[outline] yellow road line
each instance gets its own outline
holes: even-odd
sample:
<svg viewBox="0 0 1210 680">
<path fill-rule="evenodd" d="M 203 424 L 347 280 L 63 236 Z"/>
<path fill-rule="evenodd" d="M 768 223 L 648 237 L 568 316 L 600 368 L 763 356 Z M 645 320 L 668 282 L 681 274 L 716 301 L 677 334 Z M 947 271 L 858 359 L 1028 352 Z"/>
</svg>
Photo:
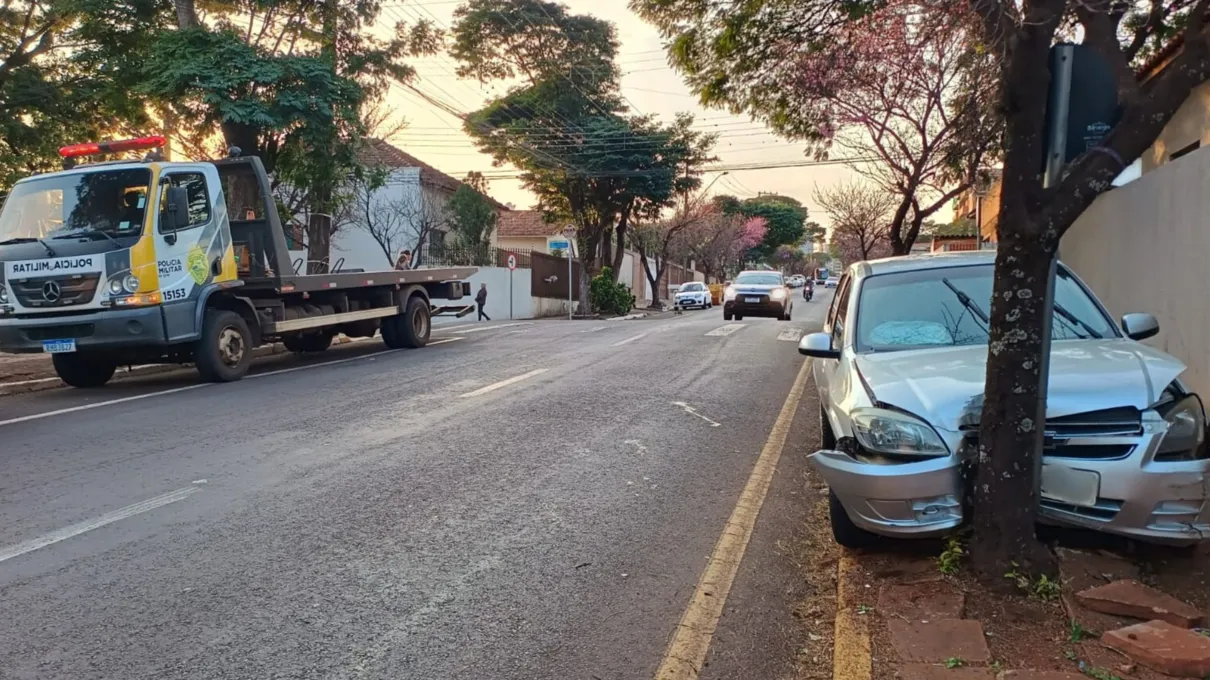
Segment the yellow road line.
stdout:
<svg viewBox="0 0 1210 680">
<path fill-rule="evenodd" d="M 806 361 L 802 366 L 739 499 L 718 540 L 655 675 L 656 680 L 694 680 L 699 677 L 709 646 L 767 493 L 781 455 L 806 383 L 810 362 Z"/>
<path fill-rule="evenodd" d="M 866 617 L 860 616 L 857 611 L 857 598 L 851 588 L 849 574 L 856 568 L 856 559 L 847 553 L 840 557 L 837 568 L 837 595 L 833 645 L 834 680 L 870 680 L 872 663 L 871 654 L 871 646 Z"/>
</svg>

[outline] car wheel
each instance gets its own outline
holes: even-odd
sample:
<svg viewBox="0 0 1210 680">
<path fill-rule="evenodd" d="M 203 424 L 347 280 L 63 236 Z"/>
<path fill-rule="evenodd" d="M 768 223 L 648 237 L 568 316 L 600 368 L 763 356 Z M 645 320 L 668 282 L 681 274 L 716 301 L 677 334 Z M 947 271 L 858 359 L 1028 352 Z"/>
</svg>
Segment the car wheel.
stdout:
<svg viewBox="0 0 1210 680">
<path fill-rule="evenodd" d="M 837 443 L 835 435 L 830 422 L 822 405 L 820 408 L 820 417 L 821 449 L 835 449 Z"/>
<path fill-rule="evenodd" d="M 870 550 L 877 548 L 880 542 L 880 537 L 859 527 L 853 523 L 843 505 L 834 492 L 829 491 L 829 509 L 830 521 L 834 539 L 838 544 L 846 548 Z"/>
<path fill-rule="evenodd" d="M 725 312 L 724 313 L 723 317 L 725 321 L 730 321 L 733 319 L 733 315 L 731 313 Z"/>
<path fill-rule="evenodd" d="M 743 316 L 741 315 L 737 314 L 733 317 L 738 321 L 742 321 L 743 320 Z"/>
</svg>

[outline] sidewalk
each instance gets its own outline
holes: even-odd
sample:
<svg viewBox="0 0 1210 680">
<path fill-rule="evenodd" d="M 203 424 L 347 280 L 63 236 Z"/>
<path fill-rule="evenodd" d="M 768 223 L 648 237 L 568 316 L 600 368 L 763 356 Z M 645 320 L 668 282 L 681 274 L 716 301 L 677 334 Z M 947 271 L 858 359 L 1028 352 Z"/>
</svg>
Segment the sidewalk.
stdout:
<svg viewBox="0 0 1210 680">
<path fill-rule="evenodd" d="M 1210 673 L 1210 632 L 1200 628 L 1205 620 L 1201 609 L 1139 582 L 1140 569 L 1134 564 L 1104 551 L 1079 551 L 1060 548 L 1061 583 L 1020 582 L 1025 587 L 1019 597 L 992 592 L 960 570 L 954 575 L 941 574 L 937 558 L 890 554 L 868 555 L 850 554 L 843 558 L 839 576 L 836 629 L 835 680 L 1114 680 L 1159 680 L 1172 677 L 1206 679 Z"/>
</svg>

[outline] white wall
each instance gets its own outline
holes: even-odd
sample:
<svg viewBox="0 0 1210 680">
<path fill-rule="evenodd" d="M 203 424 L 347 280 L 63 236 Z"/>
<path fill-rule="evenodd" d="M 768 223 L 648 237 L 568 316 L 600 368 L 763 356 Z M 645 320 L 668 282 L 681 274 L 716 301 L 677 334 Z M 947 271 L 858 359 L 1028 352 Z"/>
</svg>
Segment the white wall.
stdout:
<svg viewBox="0 0 1210 680">
<path fill-rule="evenodd" d="M 1182 377 L 1191 388 L 1203 395 L 1210 394 L 1210 303 L 1204 295 L 1206 264 L 1210 259 L 1210 231 L 1205 223 L 1210 210 L 1210 193 L 1204 189 L 1210 181 L 1210 150 L 1201 149 L 1143 174 L 1140 178 L 1100 196 L 1061 239 L 1060 256 L 1093 290 L 1116 318 L 1128 312 L 1152 312 L 1160 321 L 1160 334 L 1145 342 L 1175 356 L 1189 367 Z"/>
<path fill-rule="evenodd" d="M 484 312 L 493 320 L 523 319 L 534 318 L 535 314 L 534 298 L 531 297 L 531 270 L 519 268 L 511 273 L 511 286 L 512 304 L 510 317 L 510 271 L 504 267 L 483 267 L 468 279 L 471 284 L 471 295 L 456 301 L 433 300 L 433 304 L 474 304 L 474 297 L 478 292 L 481 284 L 487 283 L 488 297 Z M 462 318 L 467 321 L 477 319 L 477 312 Z"/>
</svg>

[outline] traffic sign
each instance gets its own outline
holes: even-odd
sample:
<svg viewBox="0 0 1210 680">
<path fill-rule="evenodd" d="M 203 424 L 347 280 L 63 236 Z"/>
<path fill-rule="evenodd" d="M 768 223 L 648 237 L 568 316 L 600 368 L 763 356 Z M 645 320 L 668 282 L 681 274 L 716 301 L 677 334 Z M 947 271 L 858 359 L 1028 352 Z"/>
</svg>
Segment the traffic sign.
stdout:
<svg viewBox="0 0 1210 680">
<path fill-rule="evenodd" d="M 507 258 L 507 266 L 510 271 L 516 270 L 517 265 L 517 260 L 515 254 L 510 253 Z"/>
<path fill-rule="evenodd" d="M 551 250 L 563 250 L 565 251 L 570 249 L 570 242 L 566 240 L 553 240 L 549 242 L 549 246 Z"/>
<path fill-rule="evenodd" d="M 575 235 L 576 231 L 576 226 L 568 224 L 570 225 L 565 226 L 562 232 L 565 237 L 569 239 Z"/>
</svg>

